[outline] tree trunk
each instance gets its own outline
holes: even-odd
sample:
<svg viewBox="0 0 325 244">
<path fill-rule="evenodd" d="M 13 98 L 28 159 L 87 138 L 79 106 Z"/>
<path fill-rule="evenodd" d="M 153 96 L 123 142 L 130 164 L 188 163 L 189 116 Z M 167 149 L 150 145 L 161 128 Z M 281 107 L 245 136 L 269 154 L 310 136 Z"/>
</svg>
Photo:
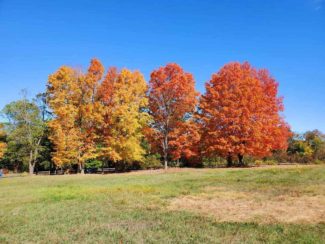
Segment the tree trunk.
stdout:
<svg viewBox="0 0 325 244">
<path fill-rule="evenodd" d="M 165 170 L 169 169 L 168 168 L 168 139 L 167 135 L 165 135 L 163 143 L 163 148 L 164 158 L 164 162 Z"/>
<path fill-rule="evenodd" d="M 84 163 L 80 162 L 78 164 L 79 171 L 81 174 L 85 174 L 83 164 Z"/>
<path fill-rule="evenodd" d="M 243 155 L 239 154 L 238 155 L 239 165 L 240 167 L 244 166 Z"/>
<path fill-rule="evenodd" d="M 29 167 L 29 174 L 32 175 L 34 174 L 34 165 L 30 164 Z"/>
<path fill-rule="evenodd" d="M 227 167 L 232 167 L 233 166 L 232 155 L 229 153 L 227 157 Z"/>
<path fill-rule="evenodd" d="M 34 167 L 35 165 L 33 163 L 33 153 L 34 152 L 30 151 L 29 166 L 29 174 L 32 175 L 34 174 Z"/>
</svg>

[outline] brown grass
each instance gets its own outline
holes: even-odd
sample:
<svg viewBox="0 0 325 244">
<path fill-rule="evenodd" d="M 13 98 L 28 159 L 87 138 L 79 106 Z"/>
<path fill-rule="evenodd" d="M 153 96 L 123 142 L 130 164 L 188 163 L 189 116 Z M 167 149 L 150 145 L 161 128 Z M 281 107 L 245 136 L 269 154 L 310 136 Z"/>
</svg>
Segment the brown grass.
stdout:
<svg viewBox="0 0 325 244">
<path fill-rule="evenodd" d="M 170 210 L 183 210 L 214 217 L 219 222 L 246 222 L 269 223 L 294 223 L 313 224 L 325 222 L 325 195 L 310 196 L 304 195 L 299 192 L 291 192 L 290 194 L 274 196 L 261 195 L 261 192 L 257 193 L 248 192 L 232 191 L 221 188 L 210 188 L 205 189 L 204 193 L 198 195 L 186 196 L 172 200 L 169 207 Z"/>
<path fill-rule="evenodd" d="M 214 168 L 189 168 L 169 167 L 166 172 L 164 169 L 142 170 L 137 170 L 126 173 L 121 173 L 124 174 L 156 174 L 169 172 L 168 173 L 190 172 L 206 172 L 217 171 L 215 172 L 222 171 L 231 171 L 254 170 L 275 169 L 291 169 L 310 168 L 319 167 L 319 165 L 313 164 L 295 164 L 291 163 L 293 164 L 288 164 L 266 165 L 257 166 L 243 167 L 245 168 L 240 167 L 236 167 L 230 168 L 226 167 Z"/>
</svg>

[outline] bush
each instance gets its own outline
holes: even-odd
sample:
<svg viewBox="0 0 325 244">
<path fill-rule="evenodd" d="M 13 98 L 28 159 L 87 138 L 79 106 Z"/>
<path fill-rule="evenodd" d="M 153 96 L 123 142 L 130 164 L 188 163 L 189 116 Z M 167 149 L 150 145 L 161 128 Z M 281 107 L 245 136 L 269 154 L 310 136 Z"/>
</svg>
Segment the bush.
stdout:
<svg viewBox="0 0 325 244">
<path fill-rule="evenodd" d="M 316 164 L 325 164 L 325 160 L 321 160 L 317 159 L 313 162 Z"/>
<path fill-rule="evenodd" d="M 254 165 L 258 167 L 262 165 L 263 165 L 263 160 L 255 160 L 254 163 Z"/>
<path fill-rule="evenodd" d="M 162 167 L 162 165 L 160 159 L 160 155 L 156 154 L 152 154 L 147 156 L 146 156 L 142 163 L 141 161 L 140 163 L 140 167 L 143 169 L 158 169 Z"/>
<path fill-rule="evenodd" d="M 88 168 L 101 168 L 103 163 L 102 162 L 102 161 L 95 159 L 90 159 L 92 160 L 88 160 L 85 164 L 85 167 Z"/>
<path fill-rule="evenodd" d="M 271 159 L 267 159 L 262 162 L 266 165 L 274 165 L 278 164 L 276 160 Z"/>
<path fill-rule="evenodd" d="M 40 162 L 38 166 L 38 170 L 50 170 L 51 164 L 51 162 L 46 160 L 41 162 Z"/>
<path fill-rule="evenodd" d="M 208 168 L 210 168 L 223 167 L 227 165 L 227 161 L 224 158 L 220 157 L 213 157 L 209 158 L 203 158 L 203 167 Z"/>
<path fill-rule="evenodd" d="M 278 164 L 276 160 L 272 159 L 268 159 L 260 160 L 262 159 L 258 159 L 254 161 L 254 165 L 258 167 L 262 165 L 274 165 Z"/>
</svg>

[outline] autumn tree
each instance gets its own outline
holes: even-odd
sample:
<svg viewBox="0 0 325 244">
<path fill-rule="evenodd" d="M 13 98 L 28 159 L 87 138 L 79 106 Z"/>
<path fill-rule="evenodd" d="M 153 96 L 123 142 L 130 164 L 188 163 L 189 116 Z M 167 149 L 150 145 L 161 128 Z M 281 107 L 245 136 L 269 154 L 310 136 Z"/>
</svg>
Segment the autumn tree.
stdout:
<svg viewBox="0 0 325 244">
<path fill-rule="evenodd" d="M 44 124 L 42 120 L 41 114 L 39 109 L 35 103 L 28 100 L 24 97 L 23 99 L 7 104 L 3 110 L 3 114 L 5 115 L 9 122 L 7 127 L 8 135 L 7 134 L 8 145 L 8 149 L 10 148 L 15 150 L 14 154 L 19 155 L 22 160 L 28 165 L 29 169 L 29 173 L 32 175 L 39 158 L 42 145 L 41 145 L 44 133 Z"/>
<path fill-rule="evenodd" d="M 5 151 L 7 147 L 5 140 L 6 135 L 3 129 L 3 124 L 0 124 L 0 161 L 3 158 Z"/>
<path fill-rule="evenodd" d="M 194 140 L 189 139 L 191 133 L 195 133 L 193 130 L 193 124 L 189 122 L 196 107 L 198 94 L 195 90 L 195 82 L 192 75 L 186 72 L 177 64 L 171 63 L 152 72 L 149 85 L 149 106 L 150 112 L 153 117 L 153 123 L 149 134 L 153 145 L 157 147 L 164 158 L 165 169 L 167 169 L 168 161 L 171 157 L 175 160 L 181 156 L 183 149 L 187 155 L 191 155 L 192 153 L 190 145 Z"/>
<path fill-rule="evenodd" d="M 289 140 L 289 145 L 287 150 L 290 161 L 307 163 L 315 160 L 325 161 L 325 134 L 324 134 L 318 130 L 314 130 L 312 131 L 308 131 L 303 134 L 294 134 Z"/>
<path fill-rule="evenodd" d="M 238 157 L 239 164 L 243 166 L 243 157 L 246 155 L 262 157 L 270 154 L 273 150 L 280 149 L 286 149 L 289 133 L 288 126 L 281 115 L 283 109 L 282 98 L 278 96 L 278 83 L 272 78 L 267 70 L 258 70 L 254 68 L 247 62 L 242 64 L 235 62 L 226 65 L 218 72 L 212 75 L 211 81 L 206 83 L 206 92 L 202 97 L 200 101 L 200 119 L 202 130 L 202 139 L 204 146 L 203 153 L 207 155 L 219 154 L 227 158 L 228 162 L 228 166 L 231 166 L 234 157 Z"/>
<path fill-rule="evenodd" d="M 49 105 L 55 115 L 54 119 L 49 123 L 52 133 L 50 138 L 54 144 L 55 150 L 53 157 L 54 162 L 59 166 L 74 163 L 78 164 L 79 171 L 83 173 L 85 161 L 89 159 L 94 158 L 98 155 L 98 150 L 95 142 L 97 137 L 96 132 L 97 127 L 101 124 L 101 104 L 96 98 L 97 91 L 104 69 L 100 62 L 93 58 L 86 74 L 66 66 L 61 67 L 57 72 L 49 76 L 47 93 Z"/>
<path fill-rule="evenodd" d="M 175 128 L 171 131 L 169 139 L 170 143 L 169 144 L 169 148 L 171 159 L 176 160 L 183 158 L 190 159 L 192 158 L 196 160 L 198 159 L 197 156 L 199 156 L 199 145 L 200 138 L 199 127 L 196 121 L 192 117 L 185 120 L 181 120 L 181 121 L 175 124 Z"/>
<path fill-rule="evenodd" d="M 110 68 L 99 89 L 98 96 L 104 107 L 103 112 L 103 120 L 102 127 L 100 132 L 102 145 L 102 156 L 107 158 L 115 162 L 119 162 L 128 163 L 134 161 L 142 161 L 145 151 L 141 145 L 141 141 L 143 138 L 143 127 L 147 124 L 149 117 L 148 113 L 144 109 L 148 104 L 148 100 L 146 96 L 147 85 L 142 74 L 138 71 L 132 72 L 126 69 L 119 71 L 115 68 Z"/>
</svg>

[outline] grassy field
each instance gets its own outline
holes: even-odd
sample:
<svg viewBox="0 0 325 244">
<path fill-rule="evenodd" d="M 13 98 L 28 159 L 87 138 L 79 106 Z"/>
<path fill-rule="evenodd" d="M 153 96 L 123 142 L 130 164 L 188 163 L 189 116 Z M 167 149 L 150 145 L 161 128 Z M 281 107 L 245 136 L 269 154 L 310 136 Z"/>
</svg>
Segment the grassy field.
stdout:
<svg viewBox="0 0 325 244">
<path fill-rule="evenodd" d="M 0 179 L 0 243 L 72 243 L 234 243 L 325 243 L 325 166 L 288 166 L 251 169 L 197 169 L 172 170 L 167 173 L 160 171 L 107 175 L 36 176 Z"/>
</svg>

